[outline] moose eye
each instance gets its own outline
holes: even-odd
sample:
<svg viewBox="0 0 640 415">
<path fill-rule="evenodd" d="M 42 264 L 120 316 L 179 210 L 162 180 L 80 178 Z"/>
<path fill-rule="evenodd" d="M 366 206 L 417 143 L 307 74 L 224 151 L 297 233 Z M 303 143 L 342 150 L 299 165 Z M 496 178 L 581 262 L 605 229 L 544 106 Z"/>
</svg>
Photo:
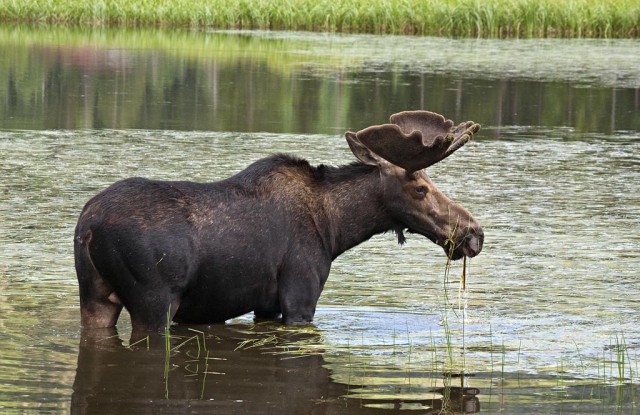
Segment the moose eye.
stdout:
<svg viewBox="0 0 640 415">
<path fill-rule="evenodd" d="M 423 186 L 417 186 L 415 189 L 415 191 L 418 195 L 423 196 L 426 194 L 426 188 Z"/>
</svg>

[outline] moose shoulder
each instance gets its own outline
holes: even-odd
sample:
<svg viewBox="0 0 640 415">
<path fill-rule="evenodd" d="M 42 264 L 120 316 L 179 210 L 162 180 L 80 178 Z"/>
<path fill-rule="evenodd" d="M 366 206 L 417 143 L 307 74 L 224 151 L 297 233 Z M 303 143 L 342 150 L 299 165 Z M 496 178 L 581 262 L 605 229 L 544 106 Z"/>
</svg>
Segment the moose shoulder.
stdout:
<svg viewBox="0 0 640 415">
<path fill-rule="evenodd" d="M 330 271 L 332 260 L 345 251 L 379 233 L 394 231 L 402 244 L 405 230 L 423 235 L 442 247 L 454 259 L 477 256 L 483 246 L 483 231 L 469 212 L 446 197 L 430 180 L 424 169 L 448 156 L 466 143 L 480 128 L 478 124 L 467 122 L 454 127 L 452 122 L 437 114 L 425 111 L 411 111 L 393 115 L 389 124 L 369 127 L 356 133 L 346 132 L 346 139 L 358 162 L 342 167 L 312 166 L 305 160 L 285 155 L 276 155 L 259 160 L 230 178 L 215 183 L 173 182 L 132 178 L 117 182 L 88 201 L 81 214 L 75 232 L 75 264 L 79 283 L 82 326 L 90 328 L 114 327 L 124 305 L 130 314 L 134 330 L 156 330 L 166 326 L 168 317 L 178 322 L 201 323 L 220 322 L 253 311 L 257 318 L 276 318 L 281 315 L 285 324 L 306 323 L 313 319 L 317 302 Z"/>
</svg>

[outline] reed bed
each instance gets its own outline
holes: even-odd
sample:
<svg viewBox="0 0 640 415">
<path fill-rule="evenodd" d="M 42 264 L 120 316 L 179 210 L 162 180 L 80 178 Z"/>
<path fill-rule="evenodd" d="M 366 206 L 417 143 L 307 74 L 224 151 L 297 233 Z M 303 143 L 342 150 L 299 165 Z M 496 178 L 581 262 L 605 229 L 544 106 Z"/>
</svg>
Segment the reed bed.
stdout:
<svg viewBox="0 0 640 415">
<path fill-rule="evenodd" d="M 71 0 L 0 0 L 0 21 L 11 22 L 82 25 L 197 27 L 228 29 L 265 29 L 427 35 L 511 37 L 636 37 L 640 34 L 640 2 L 636 0 L 101 0 L 86 2 Z"/>
</svg>

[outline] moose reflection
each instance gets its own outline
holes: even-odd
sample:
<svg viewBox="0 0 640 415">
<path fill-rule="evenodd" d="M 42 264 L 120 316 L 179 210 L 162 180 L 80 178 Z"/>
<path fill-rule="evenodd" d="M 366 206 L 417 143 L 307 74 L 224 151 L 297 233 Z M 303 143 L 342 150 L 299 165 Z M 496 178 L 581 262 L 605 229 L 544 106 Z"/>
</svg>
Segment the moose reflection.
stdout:
<svg viewBox="0 0 640 415">
<path fill-rule="evenodd" d="M 446 387 L 431 390 L 424 389 L 424 399 L 360 399 L 349 391 L 368 387 L 365 385 L 348 385 L 332 381 L 330 364 L 316 347 L 313 353 L 307 353 L 297 345 L 321 343 L 321 332 L 313 330 L 279 330 L 277 326 L 265 324 L 256 325 L 232 324 L 206 327 L 198 326 L 203 331 L 192 331 L 181 325 L 171 327 L 168 347 L 163 335 L 150 333 L 146 339 L 130 347 L 125 347 L 115 328 L 83 330 L 80 342 L 76 377 L 74 382 L 70 413 L 76 415 L 93 414 L 145 414 L 198 412 L 233 414 L 348 414 L 395 413 L 406 406 L 421 407 L 420 414 L 461 413 L 478 413 L 480 406 L 475 388 Z M 373 409 L 381 406 L 388 409 L 384 412 Z"/>
<path fill-rule="evenodd" d="M 253 311 L 258 319 L 281 318 L 285 324 L 307 323 L 313 320 L 317 302 L 329 274 L 332 261 L 345 251 L 380 233 L 394 231 L 401 245 L 405 240 L 404 231 L 423 235 L 442 247 L 451 259 L 476 256 L 482 249 L 483 231 L 468 211 L 445 196 L 428 177 L 424 169 L 444 159 L 463 146 L 481 127 L 470 120 L 455 126 L 441 115 L 425 111 L 411 111 L 392 115 L 389 123 L 346 133 L 347 142 L 358 162 L 342 167 L 312 166 L 305 160 L 281 154 L 259 160 L 230 178 L 215 183 L 201 183 L 130 178 L 114 184 L 90 200 L 81 213 L 75 233 L 75 261 L 80 290 L 82 326 L 89 328 L 114 327 L 124 305 L 130 314 L 134 330 L 159 330 L 171 320 L 195 324 L 219 322 Z"/>
</svg>

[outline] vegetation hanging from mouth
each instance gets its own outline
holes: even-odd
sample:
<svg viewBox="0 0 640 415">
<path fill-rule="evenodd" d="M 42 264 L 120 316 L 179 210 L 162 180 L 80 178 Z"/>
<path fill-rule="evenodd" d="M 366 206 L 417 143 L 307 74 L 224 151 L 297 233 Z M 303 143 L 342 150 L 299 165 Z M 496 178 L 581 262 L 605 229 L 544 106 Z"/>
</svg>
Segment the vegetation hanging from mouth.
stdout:
<svg viewBox="0 0 640 415">
<path fill-rule="evenodd" d="M 402 246 L 403 245 L 406 243 L 406 238 L 404 234 L 404 229 L 402 228 L 397 228 L 393 230 L 395 232 L 397 236 L 398 244 Z"/>
<path fill-rule="evenodd" d="M 460 244 L 455 242 L 454 237 L 459 227 L 459 220 L 449 233 L 442 245 L 447 255 L 447 258 L 444 271 L 443 286 L 444 293 L 443 316 L 441 320 L 445 335 L 448 365 L 447 372 L 450 374 L 455 373 L 460 376 L 462 387 L 464 385 L 466 362 L 465 327 L 467 303 L 466 298 L 468 293 L 466 281 L 467 277 L 467 255 L 461 254 L 458 250 L 466 238 L 466 235 L 462 238 Z M 460 278 L 457 303 L 459 308 L 457 312 L 455 305 L 450 299 L 448 286 L 450 282 L 450 274 L 452 261 L 463 257 L 463 266 Z M 454 356 L 453 333 L 449 324 L 449 315 L 451 311 L 454 314 L 456 319 L 461 320 L 461 325 L 462 329 L 461 336 L 461 356 L 462 360 L 458 365 Z"/>
</svg>

